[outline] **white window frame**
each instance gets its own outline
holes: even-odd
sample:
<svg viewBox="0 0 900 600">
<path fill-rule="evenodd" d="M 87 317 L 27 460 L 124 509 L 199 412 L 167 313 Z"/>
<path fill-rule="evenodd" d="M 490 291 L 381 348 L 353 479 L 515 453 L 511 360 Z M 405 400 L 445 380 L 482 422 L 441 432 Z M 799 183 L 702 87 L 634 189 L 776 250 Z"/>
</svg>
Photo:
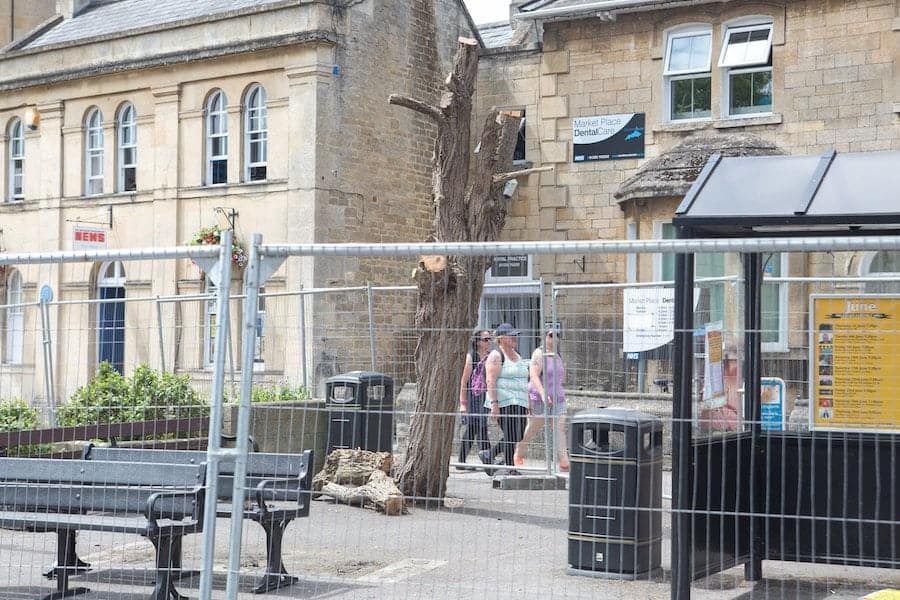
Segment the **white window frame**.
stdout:
<svg viewBox="0 0 900 600">
<path fill-rule="evenodd" d="M 137 169 L 137 137 L 136 110 L 133 104 L 127 103 L 121 107 L 117 121 L 117 162 L 118 166 L 117 181 L 117 190 L 124 193 L 136 191 Z M 135 173 L 134 179 L 135 183 L 135 189 L 127 190 L 125 185 L 126 177 L 126 169 L 134 169 Z M 132 150 L 133 162 L 126 163 L 126 150 Z"/>
<path fill-rule="evenodd" d="M 493 265 L 489 268 L 485 274 L 485 283 L 527 283 L 534 282 L 533 273 L 533 255 L 527 255 L 527 276 L 493 276 L 491 273 Z"/>
<path fill-rule="evenodd" d="M 769 106 L 769 110 L 740 113 L 732 113 L 730 100 L 731 96 L 731 76 L 752 73 L 773 72 L 773 66 L 766 66 L 736 69 L 728 69 L 724 75 L 723 82 L 723 107 L 722 111 L 728 118 L 733 119 L 750 118 L 760 116 L 771 115 L 774 111 L 774 80 L 772 80 L 772 102 Z"/>
<path fill-rule="evenodd" d="M 248 91 L 246 95 L 246 104 L 244 114 L 244 182 L 259 181 L 264 181 L 268 179 L 267 159 L 268 155 L 267 103 L 267 94 L 265 89 L 262 85 L 254 84 Z M 266 177 L 251 179 L 252 169 L 260 167 L 266 168 Z M 255 162 L 251 161 L 253 144 L 259 144 L 261 148 L 259 153 L 262 160 Z M 251 126 L 255 115 L 261 126 L 255 129 Z M 258 135 L 260 139 L 254 140 L 253 135 Z"/>
<path fill-rule="evenodd" d="M 711 71 L 712 65 L 712 26 L 707 24 L 693 24 L 679 27 L 667 33 L 666 50 L 663 59 L 664 93 L 665 99 L 666 121 L 681 123 L 686 122 L 707 121 L 712 118 L 712 75 Z M 710 78 L 710 115 L 705 117 L 673 118 L 672 91 L 672 82 L 676 81 L 703 78 Z M 704 69 L 699 68 L 676 70 L 670 70 L 669 65 L 674 39 L 696 37 L 704 34 L 709 37 L 710 47 Z"/>
<path fill-rule="evenodd" d="M 8 189 L 7 202 L 19 202 L 24 200 L 24 171 L 25 147 L 24 126 L 21 119 L 16 118 L 11 121 L 8 131 L 8 167 L 7 171 L 8 177 Z"/>
<path fill-rule="evenodd" d="M 103 288 L 126 288 L 127 282 L 123 261 L 108 261 L 102 263 L 97 273 L 97 297 L 100 297 L 99 289 Z M 96 307 L 96 315 L 97 331 L 99 332 L 103 314 L 103 303 L 98 303 Z M 100 357 L 101 346 L 99 336 L 95 344 L 95 364 L 100 365 Z M 112 275 L 106 274 L 112 266 Z M 125 303 L 125 298 L 119 301 Z"/>
<path fill-rule="evenodd" d="M 260 287 L 259 289 L 257 313 L 255 327 L 254 360 L 254 370 L 264 370 L 265 359 L 264 356 L 265 352 L 266 326 L 266 304 L 267 298 L 265 295 L 265 287 Z"/>
<path fill-rule="evenodd" d="M 718 65 L 720 68 L 729 69 L 739 69 L 749 67 L 765 65 L 772 52 L 772 44 L 774 25 L 772 21 L 760 21 L 754 22 L 728 25 L 724 28 L 724 32 Z M 765 43 L 768 50 L 765 61 L 756 61 L 746 59 L 732 63 L 726 63 L 726 57 L 729 47 L 728 41 L 732 34 L 761 30 L 768 29 L 768 35 Z"/>
<path fill-rule="evenodd" d="M 626 283 L 633 283 L 637 282 L 637 277 L 638 255 L 635 253 L 628 253 L 626 256 L 626 263 L 625 267 L 626 273 Z M 638 223 L 634 222 L 627 222 L 625 228 L 626 240 L 630 241 L 634 241 L 638 239 Z"/>
<path fill-rule="evenodd" d="M 103 120 L 102 113 L 99 108 L 92 108 L 88 113 L 85 120 L 84 150 L 84 177 L 85 181 L 84 190 L 84 196 L 95 196 L 103 194 L 104 169 L 104 141 Z M 98 159 L 98 173 L 92 170 L 93 157 Z M 99 189 L 94 192 L 93 188 L 95 183 L 99 183 Z"/>
<path fill-rule="evenodd" d="M 203 338 L 203 364 L 204 368 L 210 368 L 214 366 L 216 337 L 221 329 L 221 323 L 219 322 L 217 308 L 217 288 L 210 278 L 206 277 L 205 292 L 207 298 L 204 303 Z M 213 326 L 215 329 L 215 335 L 213 335 Z"/>
<path fill-rule="evenodd" d="M 653 254 L 653 281 L 658 282 L 662 281 L 662 262 L 665 254 L 657 252 Z M 653 238 L 657 240 L 663 239 L 663 226 L 672 224 L 671 220 L 655 220 L 653 223 Z"/>
<path fill-rule="evenodd" d="M 778 342 L 761 342 L 761 352 L 788 352 L 789 302 L 789 284 L 786 282 L 782 282 L 772 285 L 778 285 Z M 780 255 L 780 277 L 787 277 L 789 272 L 789 253 L 783 252 Z M 763 283 L 766 283 L 764 275 Z"/>
<path fill-rule="evenodd" d="M 774 22 L 753 18 L 749 21 L 743 20 L 738 23 L 725 26 L 718 65 L 722 70 L 722 76 L 721 113 L 729 119 L 739 119 L 770 115 L 774 113 L 775 102 L 774 85 L 774 65 L 766 64 L 772 57 L 773 50 L 772 45 L 774 26 Z M 767 110 L 742 113 L 731 113 L 731 75 L 736 75 L 767 72 L 772 73 L 772 102 Z M 766 62 L 743 62 L 732 66 L 725 64 L 725 57 L 728 47 L 728 40 L 731 34 L 757 30 L 768 29 L 767 45 L 768 51 Z"/>
<path fill-rule="evenodd" d="M 7 276 L 5 300 L 6 305 L 5 312 L 5 340 L 3 358 L 3 364 L 22 364 L 23 358 L 24 334 L 24 324 L 23 289 L 21 273 L 17 269 L 13 269 Z"/>
<path fill-rule="evenodd" d="M 205 124 L 206 142 L 205 180 L 206 186 L 221 185 L 227 185 L 228 143 L 228 120 L 227 97 L 222 90 L 216 90 L 210 94 L 207 101 L 206 108 Z M 222 160 L 226 162 L 226 177 L 224 182 L 213 183 L 213 163 Z M 222 146 L 225 154 L 213 155 L 213 141 L 216 137 L 224 139 Z M 221 129 L 213 132 L 213 120 L 216 116 L 220 117 Z M 216 109 L 217 99 L 221 99 L 220 106 Z"/>
</svg>

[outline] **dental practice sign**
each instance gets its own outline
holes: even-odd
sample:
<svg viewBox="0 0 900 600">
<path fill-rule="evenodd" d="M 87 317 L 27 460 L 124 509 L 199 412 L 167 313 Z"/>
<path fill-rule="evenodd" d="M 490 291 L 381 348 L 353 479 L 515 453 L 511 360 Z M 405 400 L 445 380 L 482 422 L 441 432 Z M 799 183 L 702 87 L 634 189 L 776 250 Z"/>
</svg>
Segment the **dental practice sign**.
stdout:
<svg viewBox="0 0 900 600">
<path fill-rule="evenodd" d="M 643 158 L 645 150 L 645 113 L 631 113 L 577 118 L 573 119 L 573 136 L 574 162 L 599 161 L 632 158 Z"/>
</svg>

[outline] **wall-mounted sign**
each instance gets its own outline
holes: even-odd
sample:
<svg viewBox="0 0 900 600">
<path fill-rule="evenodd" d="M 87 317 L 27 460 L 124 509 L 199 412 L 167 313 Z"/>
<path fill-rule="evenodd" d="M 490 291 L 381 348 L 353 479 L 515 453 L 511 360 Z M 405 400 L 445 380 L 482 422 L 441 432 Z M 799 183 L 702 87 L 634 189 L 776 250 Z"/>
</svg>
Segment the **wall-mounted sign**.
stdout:
<svg viewBox="0 0 900 600">
<path fill-rule="evenodd" d="M 528 255 L 501 255 L 495 257 L 491 269 L 491 277 L 495 278 L 512 277 L 528 277 Z"/>
<path fill-rule="evenodd" d="M 674 287 L 641 287 L 639 288 L 624 288 L 623 293 L 623 351 L 626 355 L 649 351 L 660 347 L 674 340 Z M 694 297 L 695 309 L 699 300 L 699 288 L 695 288 Z"/>
<path fill-rule="evenodd" d="M 770 430 L 779 431 L 783 429 L 784 417 L 785 393 L 785 382 L 779 378 L 767 378 L 761 378 L 761 428 L 764 430 Z"/>
<path fill-rule="evenodd" d="M 610 160 L 632 158 L 643 158 L 645 154 L 645 113 L 631 113 L 613 115 L 573 118 L 573 138 L 574 162 Z"/>
<path fill-rule="evenodd" d="M 651 287 L 653 288 L 627 288 L 623 290 L 623 352 L 627 354 L 649 351 L 671 342 L 674 338 L 674 288 Z"/>
<path fill-rule="evenodd" d="M 895 432 L 900 430 L 900 404 L 897 400 L 900 382 L 897 377 L 897 350 L 900 346 L 900 295 L 810 295 L 811 328 L 809 332 L 810 424 L 813 429 L 827 429 Z"/>
<path fill-rule="evenodd" d="M 72 250 L 82 250 L 107 249 L 107 239 L 108 233 L 106 229 L 79 226 L 75 226 L 73 229 Z"/>
</svg>

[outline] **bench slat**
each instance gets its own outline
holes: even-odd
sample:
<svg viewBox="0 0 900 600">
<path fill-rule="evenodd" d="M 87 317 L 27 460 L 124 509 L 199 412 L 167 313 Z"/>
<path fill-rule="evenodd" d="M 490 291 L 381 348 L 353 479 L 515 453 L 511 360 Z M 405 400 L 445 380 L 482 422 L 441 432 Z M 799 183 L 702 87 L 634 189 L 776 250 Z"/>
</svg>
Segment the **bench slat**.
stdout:
<svg viewBox="0 0 900 600">
<path fill-rule="evenodd" d="M 0 527 L 13 530 L 25 530 L 39 532 L 47 532 L 70 529 L 136 534 L 146 536 L 151 533 L 151 525 L 144 517 L 129 517 L 105 515 L 91 515 L 56 513 L 28 513 L 8 511 L 0 511 Z M 158 523 L 165 527 L 183 529 L 183 533 L 188 533 L 199 530 L 200 523 L 184 523 L 177 521 L 162 521 Z"/>
<path fill-rule="evenodd" d="M 100 461 L 182 464 L 199 464 L 207 461 L 207 453 L 203 451 L 179 450 L 161 450 L 126 448 L 91 447 L 88 452 L 91 458 Z M 307 467 L 303 454 L 249 453 L 247 463 L 247 473 L 261 477 L 300 477 L 306 473 Z M 224 459 L 219 464 L 219 474 L 224 475 L 234 475 L 234 460 Z"/>
<path fill-rule="evenodd" d="M 164 465 L 156 463 L 132 464 L 107 461 L 18 458 L 0 458 L 0 482 L 27 482 L 31 483 L 54 482 L 66 482 L 88 484 L 160 486 L 189 488 L 200 484 L 206 471 L 197 465 L 181 464 Z"/>
</svg>

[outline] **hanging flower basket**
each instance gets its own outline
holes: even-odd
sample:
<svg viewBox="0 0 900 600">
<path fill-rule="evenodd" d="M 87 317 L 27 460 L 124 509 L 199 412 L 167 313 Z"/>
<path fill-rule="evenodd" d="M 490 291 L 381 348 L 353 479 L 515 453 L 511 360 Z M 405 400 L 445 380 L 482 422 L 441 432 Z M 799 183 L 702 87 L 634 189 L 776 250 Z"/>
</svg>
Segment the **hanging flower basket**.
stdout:
<svg viewBox="0 0 900 600">
<path fill-rule="evenodd" d="M 207 227 L 203 227 L 195 233 L 189 243 L 191 245 L 219 245 L 221 238 L 221 229 L 216 225 Z M 244 269 L 248 261 L 248 256 L 243 244 L 235 234 L 232 241 L 232 247 L 231 252 L 233 265 L 236 269 L 240 270 Z"/>
</svg>

